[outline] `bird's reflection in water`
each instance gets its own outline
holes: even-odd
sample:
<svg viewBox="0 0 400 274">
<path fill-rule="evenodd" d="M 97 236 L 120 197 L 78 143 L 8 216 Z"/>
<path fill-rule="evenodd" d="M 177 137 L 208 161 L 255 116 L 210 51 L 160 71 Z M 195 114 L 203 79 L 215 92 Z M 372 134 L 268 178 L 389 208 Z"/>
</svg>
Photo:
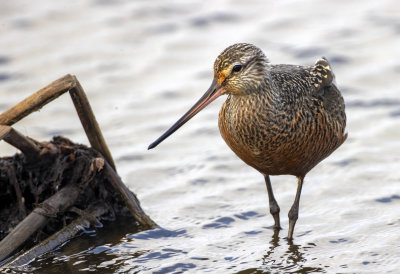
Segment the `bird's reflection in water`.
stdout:
<svg viewBox="0 0 400 274">
<path fill-rule="evenodd" d="M 259 273 L 270 272 L 275 270 L 292 272 L 299 273 L 306 273 L 325 272 L 327 271 L 320 267 L 314 267 L 308 266 L 312 258 L 308 255 L 307 250 L 314 248 L 316 245 L 313 243 L 309 243 L 303 246 L 298 244 L 294 244 L 293 241 L 289 240 L 285 237 L 286 238 L 279 238 L 279 231 L 275 230 L 269 243 L 270 244 L 266 253 L 262 259 L 262 267 L 261 267 L 253 272 L 247 272 L 250 273 Z M 284 251 L 286 246 L 288 248 Z"/>
</svg>

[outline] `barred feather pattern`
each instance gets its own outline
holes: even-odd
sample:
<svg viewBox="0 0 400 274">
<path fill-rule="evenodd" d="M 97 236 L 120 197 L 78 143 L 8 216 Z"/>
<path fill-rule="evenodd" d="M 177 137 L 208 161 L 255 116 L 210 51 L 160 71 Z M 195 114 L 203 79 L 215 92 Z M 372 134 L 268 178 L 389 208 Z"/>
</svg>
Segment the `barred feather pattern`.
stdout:
<svg viewBox="0 0 400 274">
<path fill-rule="evenodd" d="M 250 44 L 236 44 L 225 50 L 217 59 L 214 66 L 215 75 L 228 68 L 239 61 L 244 67 L 241 74 L 228 76 L 222 84 L 228 97 L 219 114 L 219 127 L 222 137 L 228 145 L 242 160 L 262 173 L 268 175 L 279 175 L 286 174 L 304 177 L 312 168 L 338 148 L 348 138 L 345 132 L 346 124 L 345 105 L 342 95 L 334 83 L 334 75 L 328 62 L 325 58 L 318 60 L 314 66 L 301 66 L 281 64 L 277 65 L 270 64 L 262 51 Z"/>
</svg>

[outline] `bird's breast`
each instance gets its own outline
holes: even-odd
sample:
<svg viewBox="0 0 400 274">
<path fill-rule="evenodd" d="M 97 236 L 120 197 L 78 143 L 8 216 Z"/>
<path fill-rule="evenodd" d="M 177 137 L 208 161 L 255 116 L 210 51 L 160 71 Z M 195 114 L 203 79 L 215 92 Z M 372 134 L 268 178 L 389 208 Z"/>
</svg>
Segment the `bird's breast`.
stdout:
<svg viewBox="0 0 400 274">
<path fill-rule="evenodd" d="M 219 127 L 221 135 L 233 152 L 246 163 L 264 174 L 275 175 L 285 174 L 296 175 L 304 175 L 313 167 L 337 148 L 344 140 L 341 133 L 337 134 L 333 119 L 322 109 L 316 112 L 311 105 L 304 104 L 293 107 L 280 108 L 276 102 L 267 97 L 259 96 L 229 96 L 222 108 L 219 115 Z"/>
<path fill-rule="evenodd" d="M 238 96 L 238 98 L 229 97 L 223 105 L 219 114 L 219 127 L 221 135 L 227 144 L 237 156 L 249 165 L 260 170 L 259 164 L 265 165 L 268 160 L 264 155 L 272 150 L 271 145 L 271 132 L 278 129 L 274 123 L 273 114 L 270 107 L 270 103 L 267 98 L 254 97 L 248 96 Z M 259 160 L 264 158 L 264 162 Z"/>
</svg>

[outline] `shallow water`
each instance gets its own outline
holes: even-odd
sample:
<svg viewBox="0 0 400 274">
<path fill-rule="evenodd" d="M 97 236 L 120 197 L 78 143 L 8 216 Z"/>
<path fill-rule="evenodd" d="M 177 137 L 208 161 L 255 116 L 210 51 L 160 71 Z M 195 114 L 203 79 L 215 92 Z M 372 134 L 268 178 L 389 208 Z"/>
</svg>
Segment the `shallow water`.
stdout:
<svg viewBox="0 0 400 274">
<path fill-rule="evenodd" d="M 224 272 L 257 273 L 272 271 L 313 273 L 318 272 L 397 272 L 400 267 L 400 170 L 400 101 L 398 80 L 400 76 L 400 7 L 397 1 L 304 1 L 300 3 L 293 1 L 167 1 L 37 1 L 31 2 L 18 0 L 0 3 L 0 111 L 4 110 L 28 95 L 67 73 L 76 74 L 88 96 L 116 162 L 120 176 L 138 196 L 145 210 L 163 229 L 138 233 L 131 223 L 124 221 L 90 232 L 55 251 L 32 262 L 25 270 L 75 272 L 79 270 L 105 272 Z M 312 64 L 321 56 L 326 56 L 331 62 L 346 103 L 349 137 L 345 144 L 307 175 L 301 199 L 300 216 L 296 226 L 293 245 L 285 239 L 288 225 L 287 214 L 293 201 L 296 189 L 296 178 L 288 176 L 272 177 L 273 188 L 281 210 L 282 232 L 275 238 L 272 229 L 273 220 L 268 212 L 266 191 L 262 176 L 239 160 L 222 141 L 217 128 L 218 111 L 224 99 L 220 98 L 154 150 L 147 151 L 147 146 L 188 109 L 211 84 L 213 60 L 224 48 L 235 42 L 251 42 L 262 48 L 273 63 Z M 38 140 L 47 140 L 60 133 L 77 142 L 88 143 L 69 98 L 64 96 L 15 125 L 18 130 Z M 0 155 L 9 155 L 17 151 L 0 141 Z"/>
</svg>

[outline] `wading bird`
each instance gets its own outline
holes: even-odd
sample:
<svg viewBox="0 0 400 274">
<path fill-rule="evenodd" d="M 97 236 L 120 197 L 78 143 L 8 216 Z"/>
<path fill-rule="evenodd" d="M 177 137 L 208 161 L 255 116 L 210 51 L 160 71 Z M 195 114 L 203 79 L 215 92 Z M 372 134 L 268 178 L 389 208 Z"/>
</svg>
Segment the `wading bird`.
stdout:
<svg viewBox="0 0 400 274">
<path fill-rule="evenodd" d="M 219 129 L 222 137 L 235 154 L 247 164 L 262 173 L 265 178 L 268 193 L 270 212 L 275 220 L 274 229 L 281 230 L 279 214 L 280 209 L 273 193 L 269 175 L 295 175 L 298 179 L 298 186 L 294 202 L 288 214 L 289 220 L 288 240 L 293 239 L 293 231 L 298 218 L 299 202 L 305 175 L 315 166 L 339 147 L 347 138 L 345 131 L 346 124 L 345 105 L 340 92 L 334 83 L 334 75 L 328 62 L 325 58 L 319 59 L 314 66 L 303 66 L 283 64 L 271 64 L 263 52 L 257 47 L 251 44 L 242 43 L 229 46 L 219 55 L 214 64 L 214 78 L 210 87 L 194 106 L 157 140 L 150 145 L 149 149 L 153 148 L 173 133 L 200 111 L 219 96 L 224 95 L 228 96 L 219 113 Z"/>
</svg>

